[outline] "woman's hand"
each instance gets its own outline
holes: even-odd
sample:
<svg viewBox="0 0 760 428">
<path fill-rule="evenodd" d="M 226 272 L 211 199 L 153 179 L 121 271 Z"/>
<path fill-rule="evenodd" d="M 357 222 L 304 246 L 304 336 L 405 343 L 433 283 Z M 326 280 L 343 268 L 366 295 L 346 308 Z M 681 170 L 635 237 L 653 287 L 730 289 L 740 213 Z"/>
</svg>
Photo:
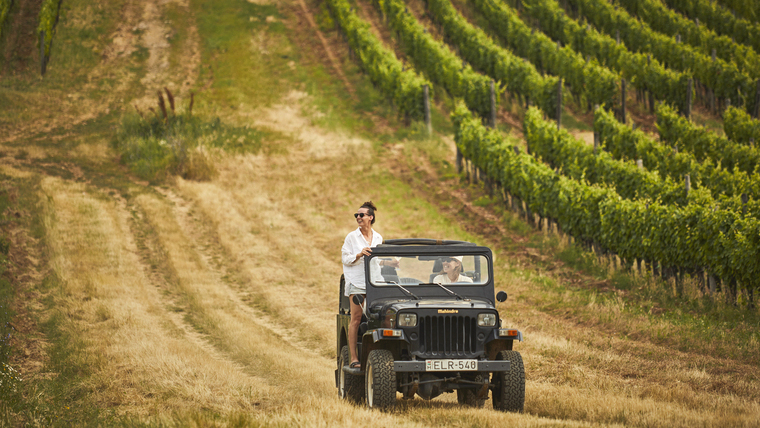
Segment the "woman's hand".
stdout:
<svg viewBox="0 0 760 428">
<path fill-rule="evenodd" d="M 370 256 L 371 254 L 371 248 L 369 247 L 364 247 L 361 252 L 356 255 L 355 260 L 359 260 L 360 257 L 365 256 Z"/>
</svg>

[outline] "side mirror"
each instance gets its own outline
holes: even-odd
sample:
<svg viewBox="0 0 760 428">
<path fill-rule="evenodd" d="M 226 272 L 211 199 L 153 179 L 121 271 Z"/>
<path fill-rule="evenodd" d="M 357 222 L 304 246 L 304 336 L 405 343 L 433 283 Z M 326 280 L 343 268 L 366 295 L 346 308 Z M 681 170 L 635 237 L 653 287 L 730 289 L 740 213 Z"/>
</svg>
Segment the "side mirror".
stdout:
<svg viewBox="0 0 760 428">
<path fill-rule="evenodd" d="M 355 304 L 358 305 L 362 305 L 362 304 L 364 301 L 364 296 L 359 294 L 355 294 L 352 299 Z"/>
<path fill-rule="evenodd" d="M 508 297 L 507 293 L 503 291 L 501 291 L 497 293 L 496 296 L 497 301 L 502 302 L 506 301 Z M 356 299 L 356 296 L 355 297 Z"/>
</svg>

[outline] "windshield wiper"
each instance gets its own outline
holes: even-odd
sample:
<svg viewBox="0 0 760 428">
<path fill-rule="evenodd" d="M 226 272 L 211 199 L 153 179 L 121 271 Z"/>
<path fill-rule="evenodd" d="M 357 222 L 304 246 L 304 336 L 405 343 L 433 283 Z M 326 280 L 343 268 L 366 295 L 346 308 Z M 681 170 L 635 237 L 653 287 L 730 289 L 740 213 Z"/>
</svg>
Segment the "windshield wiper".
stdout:
<svg viewBox="0 0 760 428">
<path fill-rule="evenodd" d="M 391 284 L 396 286 L 406 293 L 410 296 L 417 300 L 421 300 L 420 298 L 399 284 L 393 281 L 375 281 L 375 283 Z"/>
<path fill-rule="evenodd" d="M 456 293 L 444 286 L 440 283 L 422 283 L 417 285 L 436 285 L 438 286 L 451 295 L 456 297 L 459 300 L 469 300 Z"/>
</svg>

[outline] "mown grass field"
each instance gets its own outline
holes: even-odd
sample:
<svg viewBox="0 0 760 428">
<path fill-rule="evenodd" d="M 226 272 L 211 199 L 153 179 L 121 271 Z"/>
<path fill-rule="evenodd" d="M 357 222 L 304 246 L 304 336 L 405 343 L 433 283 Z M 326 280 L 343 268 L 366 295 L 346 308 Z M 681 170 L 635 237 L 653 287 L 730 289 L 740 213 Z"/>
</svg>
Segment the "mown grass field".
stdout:
<svg viewBox="0 0 760 428">
<path fill-rule="evenodd" d="M 0 70 L 0 205 L 1 211 L 0 362 L 16 371 L 0 382 L 0 425 L 5 426 L 514 426 L 746 427 L 760 425 L 760 316 L 756 310 L 726 305 L 722 296 L 704 297 L 692 283 L 677 297 L 672 286 L 615 270 L 558 235 L 535 231 L 454 169 L 455 152 L 447 114 L 453 102 L 440 95 L 433 111 L 433 138 L 418 123 L 407 127 L 349 58 L 345 45 L 334 31 L 324 5 L 315 0 L 180 0 L 123 2 L 63 2 L 47 76 L 38 77 L 33 56 Z M 506 322 L 522 331 L 526 340 L 517 346 L 525 361 L 527 379 L 525 413 L 511 414 L 459 406 L 454 396 L 401 402 L 396 410 L 384 414 L 338 400 L 335 384 L 335 316 L 340 273 L 339 249 L 346 234 L 356 226 L 351 215 L 362 202 L 372 199 L 379 208 L 376 228 L 385 238 L 422 237 L 470 240 L 494 249 L 497 288 L 510 294 L 498 307 Z M 158 174 L 129 166 L 117 150 L 119 133 L 131 123 L 161 118 L 156 94 L 172 92 L 178 115 L 189 114 L 191 94 L 200 136 L 175 135 L 176 141 L 155 141 L 156 150 L 181 168 Z M 565 124 L 586 132 L 589 128 L 581 112 Z M 503 115 L 519 115 L 520 108 L 512 105 Z"/>
</svg>

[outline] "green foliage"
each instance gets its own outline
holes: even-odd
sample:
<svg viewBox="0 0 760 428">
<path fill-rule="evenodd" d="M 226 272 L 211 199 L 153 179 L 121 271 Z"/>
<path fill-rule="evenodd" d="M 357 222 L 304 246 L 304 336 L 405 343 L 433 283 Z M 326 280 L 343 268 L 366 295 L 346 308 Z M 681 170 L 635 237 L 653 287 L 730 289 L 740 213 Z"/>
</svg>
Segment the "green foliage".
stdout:
<svg viewBox="0 0 760 428">
<path fill-rule="evenodd" d="M 39 16 L 39 24 L 37 29 L 37 33 L 45 32 L 45 55 L 50 56 L 50 47 L 53 35 L 53 30 L 58 18 L 60 0 L 43 0 L 43 1 Z"/>
<path fill-rule="evenodd" d="M 406 8 L 403 0 L 380 0 L 377 5 L 385 16 L 391 29 L 397 33 L 403 50 L 409 57 L 417 69 L 425 73 L 428 78 L 454 98 L 462 98 L 470 109 L 486 119 L 491 114 L 490 91 L 491 79 L 475 72 L 470 65 L 463 65 L 460 59 L 446 46 L 435 40 Z M 499 92 L 495 92 L 497 106 Z"/>
<path fill-rule="evenodd" d="M 505 4 L 495 0 L 472 0 L 473 4 L 489 22 L 493 30 L 508 47 L 518 56 L 526 58 L 538 68 L 563 78 L 574 96 L 579 99 L 583 96 L 589 104 L 612 105 L 618 92 L 618 75 L 594 61 L 587 61 L 570 46 L 559 47 L 546 35 L 538 31 L 534 31 L 522 21 L 515 11 Z"/>
<path fill-rule="evenodd" d="M 407 114 L 414 120 L 424 120 L 424 107 L 423 86 L 427 84 L 429 88 L 429 95 L 432 100 L 433 92 L 433 86 L 425 79 L 417 75 L 414 70 L 404 71 L 404 66 L 396 57 L 392 51 L 383 46 L 370 30 L 369 24 L 360 19 L 352 10 L 347 0 L 328 0 L 327 4 L 346 37 L 350 47 L 354 51 L 363 70 L 368 73 L 371 81 L 380 89 L 382 93 L 389 97 L 402 115 Z"/>
<path fill-rule="evenodd" d="M 744 111 L 735 107 L 730 106 L 725 111 L 723 115 L 724 125 L 724 131 L 729 140 L 736 143 L 746 145 L 752 145 L 751 143 L 753 140 L 755 145 L 760 145 L 760 121 L 754 119 Z"/>
<path fill-rule="evenodd" d="M 703 189 L 692 189 L 688 195 L 682 182 L 674 182 L 669 176 L 662 179 L 657 173 L 638 168 L 633 161 L 614 160 L 608 152 L 594 153 L 594 149 L 585 143 L 576 139 L 563 129 L 558 130 L 556 124 L 544 120 L 538 109 L 532 108 L 526 113 L 524 121 L 524 133 L 531 153 L 554 168 L 558 168 L 560 173 L 573 179 L 609 187 L 615 189 L 620 196 L 627 199 L 642 199 L 657 200 L 664 204 L 685 205 L 691 203 L 707 207 L 715 206 L 709 190 Z"/>
<path fill-rule="evenodd" d="M 533 65 L 496 44 L 480 29 L 468 23 L 451 4 L 449 0 L 427 0 L 430 15 L 442 26 L 447 41 L 457 47 L 461 57 L 471 64 L 476 69 L 490 76 L 503 85 L 511 93 L 531 100 L 550 116 L 555 117 L 556 113 L 558 78 L 541 75 Z"/>
<path fill-rule="evenodd" d="M 651 53 L 653 57 L 663 63 L 666 67 L 683 71 L 690 71 L 701 84 L 712 90 L 717 98 L 723 100 L 730 100 L 731 105 L 742 106 L 748 111 L 752 111 L 755 103 L 755 81 L 748 75 L 740 71 L 734 62 L 727 62 L 719 58 L 714 61 L 708 56 L 688 44 L 676 42 L 675 38 L 659 33 L 638 21 L 621 8 L 617 8 L 605 0 L 567 0 L 568 5 L 588 20 L 589 23 L 608 35 L 620 34 L 620 39 L 628 48 L 641 52 Z"/>
<path fill-rule="evenodd" d="M 756 52 L 749 47 L 734 42 L 730 37 L 717 34 L 704 25 L 699 25 L 665 6 L 660 0 L 618 0 L 619 4 L 646 23 L 655 31 L 672 36 L 680 35 L 682 41 L 693 46 L 706 55 L 710 55 L 714 48 L 717 57 L 721 58 L 727 62 L 736 64 L 739 70 L 756 79 L 760 74 L 760 58 Z"/>
<path fill-rule="evenodd" d="M 747 19 L 741 19 L 736 17 L 728 10 L 722 7 L 710 0 L 664 0 L 664 3 L 669 7 L 683 14 L 692 19 L 698 19 L 701 25 L 703 24 L 717 33 L 733 38 L 737 43 L 741 43 L 752 47 L 756 52 L 760 52 L 760 25 Z"/>
<path fill-rule="evenodd" d="M 170 115 L 166 118 L 156 115 L 150 115 L 144 118 L 136 114 L 129 114 L 124 116 L 112 144 L 121 155 L 122 161 L 128 165 L 133 172 L 142 178 L 150 180 L 159 180 L 170 174 L 176 174 L 188 179 L 205 180 L 213 178 L 216 174 L 211 157 L 211 149 L 221 149 L 234 152 L 257 152 L 261 147 L 261 133 L 255 129 L 226 126 L 217 118 L 208 122 L 190 114 Z"/>
<path fill-rule="evenodd" d="M 688 101 L 686 96 L 688 81 L 692 74 L 688 72 L 679 72 L 665 68 L 658 60 L 649 58 L 645 54 L 629 51 L 624 44 L 619 44 L 612 38 L 589 26 L 583 26 L 568 16 L 555 0 L 521 0 L 527 17 L 533 18 L 548 36 L 570 47 L 585 57 L 595 58 L 601 65 L 617 71 L 637 89 L 650 91 L 658 100 L 664 100 L 678 107 L 680 111 L 686 111 Z"/>
<path fill-rule="evenodd" d="M 735 279 L 745 287 L 754 289 L 760 286 L 760 224 L 757 218 L 745 217 L 732 210 L 714 210 L 691 204 L 681 207 L 659 203 L 623 199 L 612 189 L 592 186 L 559 174 L 529 155 L 516 153 L 513 146 L 496 130 L 487 129 L 460 104 L 452 115 L 455 126 L 455 141 L 462 154 L 485 172 L 492 181 L 514 196 L 523 200 L 534 213 L 557 220 L 564 231 L 583 241 L 594 242 L 628 260 L 636 259 L 657 260 L 664 266 L 691 268 L 703 267 L 725 279 Z"/>
<path fill-rule="evenodd" d="M 619 123 L 611 113 L 599 108 L 595 113 L 594 130 L 599 133 L 602 148 L 611 153 L 614 158 L 633 161 L 641 159 L 645 168 L 652 171 L 657 171 L 661 177 L 669 177 L 676 181 L 682 181 L 685 174 L 689 174 L 693 188 L 705 187 L 710 190 L 714 198 L 722 204 L 729 204 L 734 207 L 740 204 L 739 195 L 746 193 L 756 201 L 760 199 L 760 180 L 738 169 L 729 170 L 709 159 L 699 162 L 692 153 L 679 151 L 652 139 L 643 131 L 633 129 L 629 126 Z"/>
<path fill-rule="evenodd" d="M 2 37 L 3 27 L 9 14 L 12 3 L 12 0 L 0 0 L 0 38 Z"/>
<path fill-rule="evenodd" d="M 687 119 L 679 115 L 670 107 L 665 104 L 660 104 L 657 109 L 657 126 L 661 141 L 679 149 L 691 152 L 699 162 L 709 159 L 716 162 L 720 162 L 724 167 L 731 169 L 736 168 L 750 174 L 760 174 L 760 150 L 752 147 L 735 143 L 723 137 L 695 125 Z"/>
<path fill-rule="evenodd" d="M 717 0 L 717 3 L 734 12 L 745 19 L 756 23 L 760 17 L 760 4 L 755 0 Z"/>
</svg>

